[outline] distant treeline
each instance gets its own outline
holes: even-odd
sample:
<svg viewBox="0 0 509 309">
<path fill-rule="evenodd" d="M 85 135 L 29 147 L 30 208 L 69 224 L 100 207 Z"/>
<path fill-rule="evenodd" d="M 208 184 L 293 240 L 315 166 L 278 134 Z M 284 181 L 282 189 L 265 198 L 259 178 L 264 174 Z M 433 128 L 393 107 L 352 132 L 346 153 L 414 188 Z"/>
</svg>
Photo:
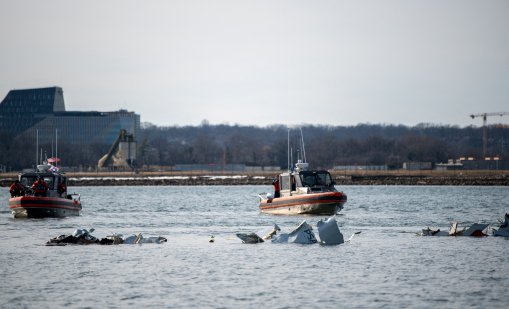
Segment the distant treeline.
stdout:
<svg viewBox="0 0 509 309">
<path fill-rule="evenodd" d="M 304 125 L 300 127 L 303 133 L 307 160 L 315 168 L 329 169 L 336 165 L 388 165 L 396 168 L 401 166 L 403 162 L 445 162 L 449 159 L 470 156 L 478 158 L 482 156 L 483 129 L 476 127 L 463 127 L 423 124 L 415 126 L 359 124 L 355 126 L 334 126 Z M 288 160 L 288 135 L 294 161 L 302 154 L 300 129 L 289 129 L 283 125 L 275 125 L 263 127 L 234 125 L 211 125 L 206 122 L 199 126 L 180 126 L 162 127 L 144 123 L 137 141 L 137 167 L 150 165 L 171 166 L 178 164 L 234 164 L 238 163 L 256 166 L 279 166 L 286 169 Z M 33 165 L 35 158 L 35 139 L 31 141 L 13 139 L 0 132 L 0 164 L 14 170 Z M 75 147 L 70 144 L 59 142 L 58 151 L 65 159 L 64 166 L 74 166 L 95 167 L 100 157 L 106 153 L 111 145 L 90 144 L 86 147 Z M 509 150 L 509 128 L 502 126 L 488 126 L 488 154 L 507 157 Z M 41 145 L 49 154 L 52 145 Z"/>
</svg>

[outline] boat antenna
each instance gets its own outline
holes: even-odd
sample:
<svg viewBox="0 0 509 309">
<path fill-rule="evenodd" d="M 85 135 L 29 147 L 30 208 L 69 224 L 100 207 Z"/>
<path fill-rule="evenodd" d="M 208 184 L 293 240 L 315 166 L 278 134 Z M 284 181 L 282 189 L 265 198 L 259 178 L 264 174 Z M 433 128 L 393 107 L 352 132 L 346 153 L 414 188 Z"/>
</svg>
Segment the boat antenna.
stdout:
<svg viewBox="0 0 509 309">
<path fill-rule="evenodd" d="M 290 159 L 290 128 L 288 128 L 288 151 L 287 149 L 288 153 L 288 171 L 290 171 L 290 164 L 291 166 Z"/>
<path fill-rule="evenodd" d="M 55 167 L 59 166 L 58 165 L 58 136 L 57 132 L 58 132 L 56 128 L 55 129 Z"/>
<path fill-rule="evenodd" d="M 290 149 L 290 162 L 293 162 L 293 148 L 292 146 Z M 290 165 L 290 171 L 293 170 L 293 163 Z"/>
<path fill-rule="evenodd" d="M 303 136 L 302 126 L 300 129 L 301 137 L 302 153 L 303 158 L 303 162 L 306 163 L 307 161 L 306 157 L 304 141 Z"/>
<path fill-rule="evenodd" d="M 38 160 L 39 154 L 38 139 L 39 141 L 38 132 L 38 128 L 36 131 L 36 156 L 35 167 L 37 170 Z"/>
</svg>

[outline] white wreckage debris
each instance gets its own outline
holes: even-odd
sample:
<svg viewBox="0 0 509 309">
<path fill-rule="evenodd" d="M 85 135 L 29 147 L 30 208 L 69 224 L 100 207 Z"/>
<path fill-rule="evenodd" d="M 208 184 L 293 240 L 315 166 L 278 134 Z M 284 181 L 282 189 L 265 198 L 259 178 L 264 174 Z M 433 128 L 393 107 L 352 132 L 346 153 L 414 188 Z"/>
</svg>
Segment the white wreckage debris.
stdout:
<svg viewBox="0 0 509 309">
<path fill-rule="evenodd" d="M 334 217 L 332 217 L 324 221 L 320 220 L 317 224 L 318 232 L 320 239 L 320 243 L 324 245 L 338 245 L 344 243 L 344 239 L 343 235 L 340 231 L 336 221 Z"/>
<path fill-rule="evenodd" d="M 123 244 L 142 244 L 153 243 L 160 244 L 168 241 L 167 240 L 167 239 L 163 237 L 159 236 L 155 236 L 145 237 L 140 233 L 138 234 L 129 236 L 123 239 Z M 117 235 L 109 236 L 110 237 L 119 237 L 121 240 L 121 234 L 120 236 Z"/>
<path fill-rule="evenodd" d="M 506 213 L 505 215 L 504 222 L 501 222 L 501 224 L 499 228 L 497 229 L 493 229 L 493 236 L 509 237 L 509 213 Z"/>
<path fill-rule="evenodd" d="M 145 237 L 140 233 L 136 235 L 132 235 L 124 238 L 121 234 L 114 234 L 101 239 L 97 238 L 90 234 L 95 230 L 91 227 L 90 231 L 85 229 L 78 229 L 74 231 L 71 235 L 61 235 L 57 237 L 51 239 L 45 244 L 48 246 L 61 246 L 69 244 L 86 245 L 92 244 L 107 245 L 130 244 L 135 244 L 154 243 L 158 244 L 162 243 L 167 242 L 166 238 L 159 236 Z"/>
<path fill-rule="evenodd" d="M 272 239 L 272 243 L 288 243 L 309 244 L 313 244 L 318 242 L 312 230 L 312 226 L 310 226 L 306 221 L 302 221 L 298 227 L 288 234 L 284 233 L 278 235 Z"/>
<path fill-rule="evenodd" d="M 322 245 L 338 245 L 345 242 L 343 235 L 340 231 L 336 220 L 333 216 L 326 220 L 320 220 L 317 224 L 318 234 L 320 239 L 318 240 L 314 234 L 312 226 L 308 224 L 304 219 L 294 230 L 289 233 L 285 233 L 277 234 L 277 232 L 282 230 L 275 224 L 273 229 L 263 237 L 258 236 L 263 235 L 266 233 L 248 233 L 250 234 L 240 233 L 236 234 L 242 241 L 244 243 L 254 244 L 263 242 L 266 240 L 271 239 L 271 243 L 286 243 L 309 244 L 319 243 Z M 355 232 L 347 241 L 348 243 L 356 234 L 360 234 L 360 232 Z"/>
<path fill-rule="evenodd" d="M 482 237 L 489 235 L 484 231 L 488 229 L 489 224 L 484 224 L 476 223 L 470 226 L 467 230 L 465 227 L 459 231 L 457 222 L 452 222 L 449 231 L 442 231 L 439 229 L 434 230 L 429 228 L 422 230 L 421 236 L 463 236 Z"/>
</svg>

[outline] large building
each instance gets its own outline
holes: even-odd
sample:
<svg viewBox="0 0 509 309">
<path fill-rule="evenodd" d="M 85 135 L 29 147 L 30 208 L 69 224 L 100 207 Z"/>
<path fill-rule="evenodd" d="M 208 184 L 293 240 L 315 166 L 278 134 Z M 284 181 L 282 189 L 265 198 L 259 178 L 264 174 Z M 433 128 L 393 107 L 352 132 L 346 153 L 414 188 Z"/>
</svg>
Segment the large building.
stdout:
<svg viewBox="0 0 509 309">
<path fill-rule="evenodd" d="M 92 143 L 111 144 L 118 138 L 120 129 L 124 129 L 136 138 L 139 136 L 140 122 L 140 115 L 124 110 L 109 112 L 100 112 L 94 111 L 88 112 L 66 111 L 62 87 L 50 87 L 34 89 L 11 90 L 0 104 L 0 130 L 8 133 L 15 137 L 29 138 L 33 139 L 37 134 L 41 143 L 50 143 L 58 134 L 58 143 L 64 142 L 83 145 Z"/>
</svg>

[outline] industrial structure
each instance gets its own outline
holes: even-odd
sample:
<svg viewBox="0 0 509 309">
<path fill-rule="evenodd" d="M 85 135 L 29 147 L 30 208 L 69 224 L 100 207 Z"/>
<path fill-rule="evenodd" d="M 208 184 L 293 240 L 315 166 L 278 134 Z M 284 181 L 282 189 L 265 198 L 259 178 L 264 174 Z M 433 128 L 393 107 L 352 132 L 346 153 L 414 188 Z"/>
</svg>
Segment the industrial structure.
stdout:
<svg viewBox="0 0 509 309">
<path fill-rule="evenodd" d="M 88 112 L 74 111 L 66 111 L 62 87 L 48 87 L 33 89 L 11 90 L 0 104 L 0 131 L 6 132 L 14 137 L 23 138 L 32 138 L 37 135 L 41 143 L 50 143 L 53 139 L 57 129 L 59 143 L 67 143 L 75 145 L 85 145 L 94 143 L 111 145 L 117 139 L 118 133 L 121 129 L 127 130 L 135 138 L 139 135 L 140 125 L 140 115 L 124 110 L 109 112 L 92 111 Z"/>
<path fill-rule="evenodd" d="M 496 113 L 487 113 L 473 114 L 469 116 L 473 119 L 476 117 L 482 117 L 483 119 L 483 156 L 485 159 L 488 155 L 487 150 L 487 143 L 488 139 L 487 132 L 487 117 L 490 116 L 500 116 L 509 115 L 509 112 L 500 112 Z"/>
<path fill-rule="evenodd" d="M 125 129 L 121 129 L 117 138 L 110 148 L 107 154 L 104 155 L 98 162 L 97 166 L 100 170 L 106 168 L 121 169 L 125 169 L 134 168 L 134 160 L 136 160 L 136 143 L 132 134 L 128 134 Z"/>
</svg>

